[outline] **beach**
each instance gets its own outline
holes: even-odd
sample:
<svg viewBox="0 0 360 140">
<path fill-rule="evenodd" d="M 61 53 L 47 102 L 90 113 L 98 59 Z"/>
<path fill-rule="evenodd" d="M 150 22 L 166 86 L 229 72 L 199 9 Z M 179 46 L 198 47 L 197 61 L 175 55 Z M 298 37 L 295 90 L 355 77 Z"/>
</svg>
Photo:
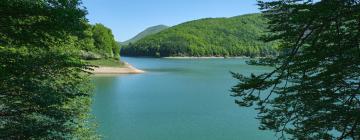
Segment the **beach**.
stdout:
<svg viewBox="0 0 360 140">
<path fill-rule="evenodd" d="M 178 56 L 173 56 L 171 57 L 164 57 L 162 58 L 171 59 L 228 59 L 232 58 L 230 59 L 237 58 L 242 59 L 246 58 L 250 58 L 251 57 L 241 56 L 228 57 L 218 56 L 211 56 L 205 57 L 207 56 L 203 57 L 205 56 L 200 57 L 186 56 L 182 56 L 176 57 Z"/>
<path fill-rule="evenodd" d="M 125 65 L 122 67 L 104 67 L 106 66 L 95 67 L 91 68 L 94 70 L 89 72 L 92 72 L 90 73 L 97 74 L 137 74 L 144 73 L 144 71 L 140 70 L 125 62 Z"/>
</svg>

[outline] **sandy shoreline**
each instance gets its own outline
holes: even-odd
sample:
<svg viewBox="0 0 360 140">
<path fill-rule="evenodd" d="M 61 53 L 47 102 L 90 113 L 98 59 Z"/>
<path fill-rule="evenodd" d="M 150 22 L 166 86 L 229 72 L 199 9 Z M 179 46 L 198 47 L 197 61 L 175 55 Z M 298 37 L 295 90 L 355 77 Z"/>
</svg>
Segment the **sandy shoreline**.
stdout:
<svg viewBox="0 0 360 140">
<path fill-rule="evenodd" d="M 231 58 L 229 59 L 233 58 L 237 58 L 241 59 L 246 58 L 251 58 L 249 57 L 244 56 L 230 57 L 220 57 L 213 56 L 209 57 L 164 57 L 162 58 L 171 59 L 227 59 Z"/>
<path fill-rule="evenodd" d="M 102 66 L 95 68 L 91 68 L 94 70 L 89 72 L 92 72 L 90 73 L 97 74 L 140 74 L 145 72 L 141 70 L 140 70 L 125 62 L 125 66 L 123 67 L 102 67 Z"/>
</svg>

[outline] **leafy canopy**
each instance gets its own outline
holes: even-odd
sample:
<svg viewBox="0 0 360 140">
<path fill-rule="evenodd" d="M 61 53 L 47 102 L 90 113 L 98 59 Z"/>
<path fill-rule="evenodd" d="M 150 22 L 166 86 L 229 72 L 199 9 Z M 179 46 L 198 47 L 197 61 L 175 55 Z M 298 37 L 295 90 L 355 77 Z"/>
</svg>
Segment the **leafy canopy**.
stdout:
<svg viewBox="0 0 360 140">
<path fill-rule="evenodd" d="M 111 29 L 108 28 L 101 24 L 95 24 L 92 28 L 93 37 L 94 41 L 95 49 L 94 51 L 99 53 L 107 58 L 118 58 L 119 60 L 120 49 L 120 45 L 116 42 L 112 33 Z"/>
<path fill-rule="evenodd" d="M 88 74 L 83 72 L 84 69 L 88 69 L 88 65 L 82 61 L 79 55 L 80 38 L 84 37 L 84 31 L 87 26 L 85 17 L 86 11 L 80 6 L 81 0 L 2 0 L 0 6 L 0 113 L 0 139 L 93 139 L 97 138 L 88 122 L 88 117 L 91 100 L 91 88 Z"/>
<path fill-rule="evenodd" d="M 282 139 L 286 136 L 297 139 L 360 139 L 360 0 L 322 0 L 318 1 L 306 0 L 274 0 L 276 1 L 259 2 L 264 14 L 269 20 L 269 28 L 272 34 L 266 38 L 269 41 L 279 40 L 282 53 L 277 57 L 266 61 L 266 63 L 275 66 L 275 70 L 271 72 L 258 75 L 245 76 L 240 74 L 234 74 L 234 76 L 241 82 L 232 88 L 233 96 L 237 97 L 236 103 L 241 106 L 247 107 L 252 106 L 256 106 L 259 112 L 258 117 L 261 122 L 260 128 L 266 130 L 271 130 L 281 133 Z"/>
</svg>

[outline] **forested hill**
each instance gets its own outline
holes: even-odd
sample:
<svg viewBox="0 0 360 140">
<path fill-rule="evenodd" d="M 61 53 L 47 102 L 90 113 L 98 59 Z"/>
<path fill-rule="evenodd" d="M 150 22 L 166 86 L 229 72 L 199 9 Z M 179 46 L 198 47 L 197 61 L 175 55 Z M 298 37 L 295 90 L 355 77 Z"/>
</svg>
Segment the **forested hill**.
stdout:
<svg viewBox="0 0 360 140">
<path fill-rule="evenodd" d="M 153 35 L 148 36 L 134 43 L 122 48 L 121 54 L 129 56 L 153 56 L 157 57 L 178 56 L 252 56 L 250 57 L 273 55 L 277 52 L 275 50 L 276 46 L 275 43 L 265 43 L 259 40 L 264 33 L 266 26 L 266 21 L 261 14 L 249 14 L 247 15 L 238 16 L 230 18 L 210 18 L 197 20 L 184 23 L 170 28 Z"/>
<path fill-rule="evenodd" d="M 81 56 L 83 59 L 90 60 L 102 59 L 106 59 L 110 58 L 119 59 L 120 47 L 120 45 L 115 41 L 114 36 L 111 29 L 101 24 L 90 25 L 88 24 L 89 27 L 87 29 L 84 33 L 84 36 L 81 38 L 79 42 L 81 51 Z"/>
<path fill-rule="evenodd" d="M 155 34 L 160 32 L 170 27 L 166 26 L 167 25 L 158 25 L 156 26 L 150 27 L 146 29 L 140 33 L 138 34 L 134 37 L 124 42 L 120 42 L 121 45 L 128 45 L 130 43 L 134 43 L 139 40 L 147 36 Z"/>
</svg>

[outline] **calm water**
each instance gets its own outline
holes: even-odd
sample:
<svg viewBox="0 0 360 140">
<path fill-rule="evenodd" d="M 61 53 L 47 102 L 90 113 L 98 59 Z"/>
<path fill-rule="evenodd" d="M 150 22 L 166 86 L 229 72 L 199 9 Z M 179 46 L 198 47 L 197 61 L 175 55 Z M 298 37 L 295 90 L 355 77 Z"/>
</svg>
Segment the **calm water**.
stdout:
<svg viewBox="0 0 360 140">
<path fill-rule="evenodd" d="M 134 75 L 102 76 L 98 76 L 94 77 L 94 82 L 96 86 L 93 107 L 93 113 L 99 125 L 98 132 L 107 140 L 218 140 L 237 140 L 242 139 L 251 140 L 255 140 L 277 139 L 272 132 L 258 130 L 259 121 L 255 119 L 256 113 L 253 109 L 247 108 L 240 108 L 234 102 L 234 98 L 229 96 L 230 94 L 229 89 L 237 83 L 231 76 L 229 71 L 239 72 L 245 74 L 264 72 L 272 68 L 250 66 L 246 65 L 244 59 L 168 59 L 142 58 L 121 58 L 124 60 L 143 70 L 148 72 L 144 74 Z"/>
</svg>

